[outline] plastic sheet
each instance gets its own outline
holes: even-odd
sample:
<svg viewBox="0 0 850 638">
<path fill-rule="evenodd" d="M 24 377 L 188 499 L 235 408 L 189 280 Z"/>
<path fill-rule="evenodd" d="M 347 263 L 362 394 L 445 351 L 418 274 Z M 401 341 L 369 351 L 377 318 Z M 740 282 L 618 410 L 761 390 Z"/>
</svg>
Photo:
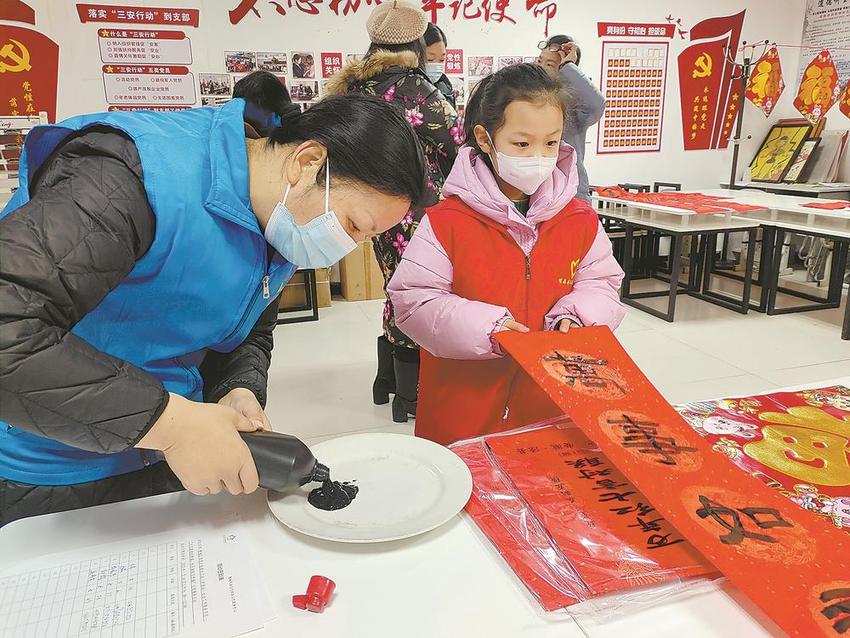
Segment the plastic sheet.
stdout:
<svg viewBox="0 0 850 638">
<path fill-rule="evenodd" d="M 566 608 L 574 615 L 608 617 L 694 591 L 717 576 L 716 570 L 656 512 L 641 493 L 613 466 L 595 444 L 567 419 L 454 444 L 450 448 L 466 462 L 472 472 L 474 485 L 467 511 L 542 608 L 548 612 Z"/>
</svg>

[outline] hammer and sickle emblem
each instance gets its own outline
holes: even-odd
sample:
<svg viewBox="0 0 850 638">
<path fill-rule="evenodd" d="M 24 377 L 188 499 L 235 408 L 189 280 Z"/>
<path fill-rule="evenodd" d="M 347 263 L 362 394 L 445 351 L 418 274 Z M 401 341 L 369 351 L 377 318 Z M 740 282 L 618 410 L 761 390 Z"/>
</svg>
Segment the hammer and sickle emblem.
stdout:
<svg viewBox="0 0 850 638">
<path fill-rule="evenodd" d="M 8 71 L 14 73 L 27 71 L 31 70 L 30 58 L 30 54 L 27 48 L 21 43 L 11 38 L 8 43 L 0 47 L 0 74 Z M 17 51 L 14 49 L 17 45 Z"/>
<path fill-rule="evenodd" d="M 695 67 L 692 74 L 692 78 L 702 78 L 709 77 L 712 72 L 712 66 L 713 62 L 711 56 L 707 53 L 702 53 L 695 62 Z"/>
</svg>

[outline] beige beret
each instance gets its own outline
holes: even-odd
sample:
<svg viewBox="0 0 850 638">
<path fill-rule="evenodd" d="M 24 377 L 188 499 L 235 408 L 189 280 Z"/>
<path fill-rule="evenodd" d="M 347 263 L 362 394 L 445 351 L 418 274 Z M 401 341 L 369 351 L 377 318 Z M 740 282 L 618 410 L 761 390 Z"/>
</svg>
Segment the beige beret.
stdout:
<svg viewBox="0 0 850 638">
<path fill-rule="evenodd" d="M 368 19 L 367 24 L 367 32 L 372 43 L 380 45 L 395 45 L 411 43 L 422 37 L 425 33 L 428 23 L 427 17 L 420 7 L 403 0 L 393 0 L 384 2 L 376 7 Z"/>
</svg>

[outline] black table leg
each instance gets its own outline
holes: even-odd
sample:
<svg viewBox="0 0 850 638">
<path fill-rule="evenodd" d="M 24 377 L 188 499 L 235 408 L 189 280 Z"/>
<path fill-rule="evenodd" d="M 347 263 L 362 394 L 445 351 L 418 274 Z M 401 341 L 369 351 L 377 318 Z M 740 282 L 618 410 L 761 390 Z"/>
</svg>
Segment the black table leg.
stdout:
<svg viewBox="0 0 850 638">
<path fill-rule="evenodd" d="M 748 247 L 744 279 L 742 302 L 742 311 L 745 315 L 750 307 L 750 301 L 753 282 L 755 243 L 758 229 L 753 228 L 748 233 Z"/>
<path fill-rule="evenodd" d="M 678 234 L 673 234 L 671 238 L 672 262 L 671 267 L 670 290 L 668 301 L 668 310 L 666 319 L 669 323 L 674 321 L 676 301 L 678 291 L 682 268 L 681 250 L 682 246 L 682 235 Z"/>
<path fill-rule="evenodd" d="M 766 314 L 771 315 L 776 314 L 776 304 L 777 290 L 779 286 L 779 274 L 781 270 L 781 262 L 785 237 L 785 230 L 778 227 L 775 231 L 775 236 L 770 276 L 769 280 L 765 282 L 767 289 L 767 293 Z"/>
</svg>

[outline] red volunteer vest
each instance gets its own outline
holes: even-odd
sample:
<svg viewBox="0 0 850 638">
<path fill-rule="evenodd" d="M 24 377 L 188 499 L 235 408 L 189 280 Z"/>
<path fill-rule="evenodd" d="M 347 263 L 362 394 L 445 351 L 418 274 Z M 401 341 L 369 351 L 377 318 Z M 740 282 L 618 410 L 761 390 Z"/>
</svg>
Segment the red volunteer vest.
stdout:
<svg viewBox="0 0 850 638">
<path fill-rule="evenodd" d="M 535 331 L 543 330 L 545 317 L 559 299 L 571 291 L 576 271 L 595 238 L 598 225 L 597 215 L 586 202 L 574 199 L 554 218 L 540 225 L 537 242 L 528 258 L 504 226 L 476 212 L 457 198 L 450 198 L 427 211 L 430 224 L 453 265 L 453 293 L 465 298 L 507 307 L 515 319 Z M 509 358 L 469 361 L 438 358 L 423 350 L 421 354 L 420 388 L 415 429 L 415 435 L 444 444 L 533 423 L 560 415 L 561 411 L 525 372 Z"/>
</svg>

